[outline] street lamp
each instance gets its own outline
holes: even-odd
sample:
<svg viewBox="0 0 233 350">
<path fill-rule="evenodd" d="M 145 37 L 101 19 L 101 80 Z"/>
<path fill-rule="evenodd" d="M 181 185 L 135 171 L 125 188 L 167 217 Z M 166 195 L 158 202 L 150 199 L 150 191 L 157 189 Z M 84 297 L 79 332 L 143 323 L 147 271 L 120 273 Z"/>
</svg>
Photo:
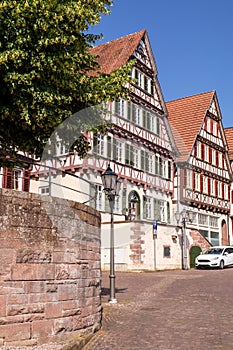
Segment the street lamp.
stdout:
<svg viewBox="0 0 233 350">
<path fill-rule="evenodd" d="M 111 218 L 110 241 L 110 276 L 109 274 L 110 282 L 110 296 L 109 303 L 117 303 L 117 299 L 115 297 L 115 278 L 114 255 L 114 219 L 113 214 L 115 202 L 115 197 L 119 195 L 119 194 L 121 183 L 118 179 L 118 176 L 114 173 L 110 167 L 109 163 L 107 169 L 101 176 L 101 177 L 104 189 L 103 190 L 106 194 L 108 198 L 110 207 L 111 214 Z"/>
<path fill-rule="evenodd" d="M 184 208 L 183 210 L 180 214 L 178 211 L 175 213 L 175 217 L 178 225 L 180 220 L 181 220 L 182 226 L 182 268 L 183 270 L 187 270 L 188 269 L 187 252 L 187 246 L 186 227 L 186 221 L 191 222 L 193 221 L 193 212 L 189 211 L 186 211 Z"/>
</svg>

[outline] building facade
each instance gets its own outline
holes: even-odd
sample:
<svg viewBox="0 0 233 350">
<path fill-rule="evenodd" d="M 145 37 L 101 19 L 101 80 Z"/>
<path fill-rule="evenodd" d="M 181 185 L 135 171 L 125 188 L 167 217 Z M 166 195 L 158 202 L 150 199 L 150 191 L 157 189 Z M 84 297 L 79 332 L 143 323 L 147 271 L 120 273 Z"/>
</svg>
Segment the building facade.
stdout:
<svg viewBox="0 0 233 350">
<path fill-rule="evenodd" d="M 215 90 L 205 93 L 165 103 L 158 79 L 158 72 L 146 29 L 92 48 L 92 53 L 96 55 L 103 74 L 108 74 L 134 59 L 134 63 L 131 74 L 134 81 L 129 85 L 130 91 L 127 99 L 119 99 L 105 103 L 102 118 L 109 124 L 105 133 L 91 132 L 86 135 L 92 148 L 85 159 L 80 159 L 76 153 L 68 154 L 62 142 L 56 142 L 56 157 L 40 166 L 34 165 L 30 189 L 37 193 L 70 199 L 91 205 L 101 212 L 102 221 L 101 236 L 102 245 L 101 249 L 102 269 L 109 269 L 110 225 L 110 210 L 108 198 L 104 192 L 101 177 L 109 165 L 121 182 L 121 190 L 115 201 L 114 213 L 115 241 L 115 267 L 120 270 L 141 270 L 170 269 L 193 266 L 195 255 L 202 249 L 212 245 L 232 243 L 232 231 L 229 227 L 231 171 L 226 139 L 222 123 L 222 118 Z M 181 217 L 192 212 L 192 223 L 187 216 Z"/>
<path fill-rule="evenodd" d="M 213 245 L 227 245 L 232 243 L 232 236 L 230 232 L 228 218 L 230 211 L 230 196 L 231 174 L 230 164 L 226 139 L 222 123 L 222 118 L 217 98 L 216 92 L 212 91 L 169 102 L 167 104 L 169 115 L 169 119 L 179 152 L 179 155 L 175 161 L 176 167 L 174 182 L 175 190 L 175 194 L 173 203 L 177 211 L 185 210 L 192 213 L 192 223 L 188 223 L 191 228 L 197 230 Z"/>
</svg>

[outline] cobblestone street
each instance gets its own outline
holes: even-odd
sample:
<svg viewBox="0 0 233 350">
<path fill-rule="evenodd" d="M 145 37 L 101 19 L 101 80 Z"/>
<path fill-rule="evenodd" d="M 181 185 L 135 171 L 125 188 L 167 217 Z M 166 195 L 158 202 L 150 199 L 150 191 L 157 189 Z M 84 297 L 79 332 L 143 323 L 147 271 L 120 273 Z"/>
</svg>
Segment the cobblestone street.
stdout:
<svg viewBox="0 0 233 350">
<path fill-rule="evenodd" d="M 233 267 L 222 270 L 197 270 L 193 269 L 186 271 L 171 271 L 140 273 L 124 273 L 116 272 L 116 295 L 118 303 L 114 305 L 108 305 L 109 282 L 108 273 L 104 273 L 102 282 L 103 292 L 102 300 L 104 309 L 103 318 L 103 324 L 101 329 L 84 348 L 84 350 L 118 349 L 131 350 L 138 349 L 169 350 L 173 349 L 180 350 L 233 350 L 233 307 L 232 303 L 233 289 Z"/>
</svg>

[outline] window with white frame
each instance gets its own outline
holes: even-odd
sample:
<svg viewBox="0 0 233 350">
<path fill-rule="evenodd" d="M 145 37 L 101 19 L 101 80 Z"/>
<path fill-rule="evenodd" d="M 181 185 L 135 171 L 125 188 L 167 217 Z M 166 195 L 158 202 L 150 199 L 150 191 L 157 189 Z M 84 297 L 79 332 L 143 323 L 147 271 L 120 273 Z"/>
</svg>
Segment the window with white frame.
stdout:
<svg viewBox="0 0 233 350">
<path fill-rule="evenodd" d="M 204 176 L 203 177 L 203 193 L 206 193 L 207 195 L 208 191 L 208 177 Z"/>
<path fill-rule="evenodd" d="M 215 165 L 216 165 L 216 152 L 213 148 L 212 150 L 212 164 Z"/>
<path fill-rule="evenodd" d="M 105 195 L 103 191 L 103 186 L 98 184 L 95 185 L 96 195 L 96 209 L 100 211 L 104 210 L 104 203 L 105 205 L 104 201 Z"/>
<path fill-rule="evenodd" d="M 210 216 L 209 219 L 209 223 L 211 227 L 218 227 L 218 218 L 216 217 Z"/>
<path fill-rule="evenodd" d="M 135 105 L 134 104 L 133 112 L 133 116 L 132 120 L 135 124 L 140 125 L 141 125 L 141 114 L 142 110 L 139 106 Z"/>
<path fill-rule="evenodd" d="M 147 196 L 144 196 L 143 199 L 143 217 L 146 219 L 152 219 L 152 198 Z"/>
<path fill-rule="evenodd" d="M 229 188 L 227 184 L 224 184 L 224 198 L 225 200 L 229 200 L 230 199 L 229 196 Z"/>
<path fill-rule="evenodd" d="M 44 195 L 49 195 L 50 190 L 49 192 L 49 186 L 41 186 L 43 187 L 39 187 L 39 194 Z"/>
<path fill-rule="evenodd" d="M 217 122 L 215 121 L 213 121 L 213 135 L 216 136 L 217 136 Z"/>
<path fill-rule="evenodd" d="M 122 99 L 119 99 L 115 101 L 115 113 L 120 116 L 125 117 L 126 107 L 126 101 Z"/>
<path fill-rule="evenodd" d="M 162 222 L 166 222 L 166 202 L 162 200 L 160 200 L 160 217 Z"/>
<path fill-rule="evenodd" d="M 215 195 L 214 190 L 214 180 L 212 179 L 210 179 L 210 193 L 211 195 Z"/>
<path fill-rule="evenodd" d="M 211 122 L 210 118 L 207 118 L 207 131 L 210 132 L 211 127 L 210 124 L 211 126 Z"/>
<path fill-rule="evenodd" d="M 97 133 L 93 135 L 93 152 L 98 155 L 103 157 L 106 156 L 105 143 L 105 139 L 104 135 L 100 134 L 101 133 Z"/>
<path fill-rule="evenodd" d="M 124 161 L 123 155 L 124 149 L 124 143 L 121 141 L 117 139 L 114 139 L 114 160 L 118 162 L 123 163 Z"/>
<path fill-rule="evenodd" d="M 223 168 L 223 157 L 222 153 L 219 152 L 219 156 L 218 159 L 219 165 L 218 163 L 219 168 Z"/>
<path fill-rule="evenodd" d="M 205 145 L 204 146 L 204 159 L 207 163 L 209 160 L 209 146 Z"/>
<path fill-rule="evenodd" d="M 218 197 L 222 198 L 222 184 L 219 180 L 218 182 L 218 193 L 215 195 L 218 195 Z"/>
<path fill-rule="evenodd" d="M 125 144 L 125 164 L 128 165 L 132 166 L 138 169 L 140 169 L 140 150 L 133 145 L 129 144 Z"/>
<path fill-rule="evenodd" d="M 208 215 L 200 214 L 198 214 L 198 219 L 199 225 L 203 225 L 208 226 Z"/>
<path fill-rule="evenodd" d="M 13 169 L 12 178 L 12 189 L 17 190 L 22 190 L 22 183 L 23 177 L 23 173 L 21 169 Z"/>
<path fill-rule="evenodd" d="M 159 137 L 161 133 L 161 122 L 159 117 L 157 115 L 155 118 L 155 132 Z"/>
<path fill-rule="evenodd" d="M 148 171 L 149 173 L 153 173 L 154 171 L 154 156 L 150 153 L 148 151 L 147 155 L 148 153 Z"/>
<path fill-rule="evenodd" d="M 198 191 L 200 191 L 200 174 L 199 173 L 195 173 L 195 189 Z"/>
<path fill-rule="evenodd" d="M 197 158 L 201 159 L 201 144 L 198 140 L 196 144 L 197 146 Z"/>
<path fill-rule="evenodd" d="M 68 154 L 69 150 L 68 145 L 61 141 L 59 141 L 58 143 L 57 141 L 56 148 L 56 155 L 59 156 Z"/>
<path fill-rule="evenodd" d="M 186 169 L 186 184 L 187 188 L 192 188 L 192 170 L 188 169 Z"/>
</svg>

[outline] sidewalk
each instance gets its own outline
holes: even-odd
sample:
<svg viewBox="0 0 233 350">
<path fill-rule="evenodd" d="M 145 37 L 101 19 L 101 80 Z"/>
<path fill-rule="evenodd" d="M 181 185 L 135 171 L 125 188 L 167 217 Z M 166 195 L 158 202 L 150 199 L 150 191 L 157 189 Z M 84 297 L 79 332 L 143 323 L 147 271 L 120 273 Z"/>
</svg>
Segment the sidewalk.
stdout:
<svg viewBox="0 0 233 350">
<path fill-rule="evenodd" d="M 82 350 L 122 350 L 174 350 L 233 350 L 233 307 L 232 303 L 233 289 L 233 269 L 217 270 L 192 270 L 185 271 L 172 271 L 140 273 L 124 273 L 116 272 L 116 295 L 118 303 L 114 305 L 108 305 L 109 285 L 108 273 L 103 273 L 102 286 L 103 294 L 102 299 L 104 310 L 102 328 Z"/>
</svg>

